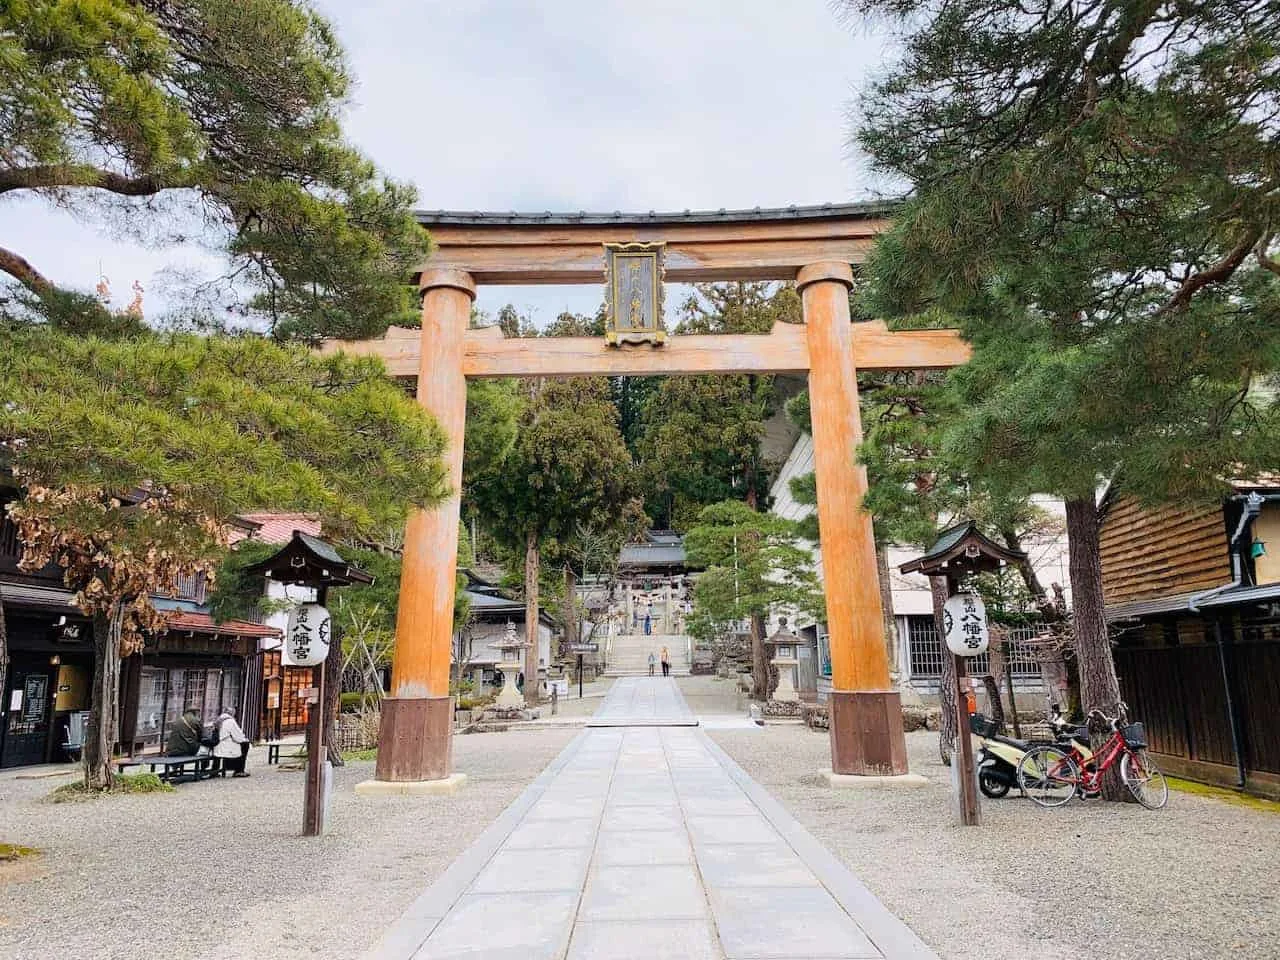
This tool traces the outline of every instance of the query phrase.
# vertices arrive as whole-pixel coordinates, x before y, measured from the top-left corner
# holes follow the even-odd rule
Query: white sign
[[[282,659],[283,665],[298,666],[313,666],[324,661],[328,654],[331,631],[330,615],[326,608],[316,603],[303,603],[294,608],[289,615],[283,647]]]
[[[970,657],[980,655],[988,649],[989,633],[985,607],[980,596],[972,593],[960,593],[948,598],[943,608],[943,625],[946,645],[951,652],[959,656]]]

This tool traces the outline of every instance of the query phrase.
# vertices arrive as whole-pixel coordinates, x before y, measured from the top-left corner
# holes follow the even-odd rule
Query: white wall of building
[[[908,633],[909,617],[932,615],[932,601],[927,578],[917,574],[904,575],[897,571],[900,566],[919,555],[921,551],[914,547],[891,546],[888,551],[892,603],[899,634],[898,669],[909,675],[911,662]],[[1038,536],[1029,538],[1022,544],[1046,590],[1052,591],[1053,584],[1060,584],[1069,602],[1068,556],[1065,529],[1065,511],[1061,500],[1037,495],[1032,501],[1058,522],[1047,524],[1045,532]],[[773,501],[772,513],[794,521],[803,520],[814,511],[815,507],[797,502],[790,492],[790,480],[814,471],[812,436],[801,434],[783,465],[771,490]],[[813,555],[818,578],[824,578],[820,547],[811,543],[806,545]],[[797,631],[814,625],[811,617],[794,617],[792,625]],[[778,628],[778,616],[787,614],[778,610],[769,624],[770,631]]]

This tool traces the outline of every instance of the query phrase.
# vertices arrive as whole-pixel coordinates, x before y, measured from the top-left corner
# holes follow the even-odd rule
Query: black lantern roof
[[[1008,549],[980,532],[975,521],[967,520],[956,524],[942,532],[938,539],[923,555],[900,566],[900,573],[920,573],[931,576],[948,575],[960,575],[998,570],[1002,563],[1017,563],[1026,559],[1026,553]]]
[[[373,582],[372,576],[343,560],[332,545],[321,539],[294,530],[290,541],[275,554],[248,568],[248,572],[263,575],[278,582],[315,587],[344,586],[354,583],[368,584]]]

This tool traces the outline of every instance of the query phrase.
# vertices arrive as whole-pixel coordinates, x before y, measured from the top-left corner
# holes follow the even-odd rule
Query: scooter
[[[975,713],[970,715],[971,732],[981,740],[977,760],[979,788],[985,796],[995,799],[1004,797],[1017,783],[1017,770],[1022,756],[1032,747],[1043,741],[1024,741],[1001,735],[998,724],[982,715]],[[1057,704],[1052,704],[1048,721],[1055,734],[1056,742],[1072,739],[1086,758],[1091,758],[1087,727],[1077,727],[1066,720]]]

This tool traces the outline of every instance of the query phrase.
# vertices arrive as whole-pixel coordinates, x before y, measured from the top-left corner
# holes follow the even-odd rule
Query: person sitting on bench
[[[166,751],[169,756],[194,756],[200,752],[203,727],[199,714],[194,708],[188,708],[176,722],[170,732],[167,742]]]
[[[246,777],[250,775],[245,771],[245,762],[250,742],[235,719],[233,707],[223,707],[221,714],[215,724],[213,736],[215,741],[213,755],[222,759],[225,768],[233,771],[233,777]]]

